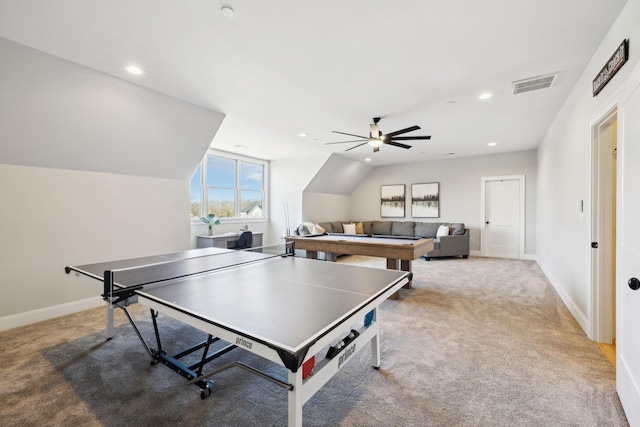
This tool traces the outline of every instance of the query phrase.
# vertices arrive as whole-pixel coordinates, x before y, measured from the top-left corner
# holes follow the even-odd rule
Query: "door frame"
[[[595,342],[612,343],[614,323],[610,305],[616,302],[611,300],[616,284],[615,282],[609,285],[600,282],[600,268],[604,258],[599,251],[589,248],[590,254],[590,288],[588,310],[588,337]],[[613,120],[617,120],[618,112],[617,100],[618,92],[589,120],[589,128],[591,149],[590,154],[590,222],[589,226],[590,232],[590,242],[600,242],[606,237],[601,234],[601,219],[599,213],[599,182],[600,178],[598,169],[600,160],[598,154],[600,129],[611,124]],[[616,194],[619,190],[619,183],[616,178]],[[617,230],[613,230],[615,235],[617,241]],[[613,270],[617,269],[614,261]]]
[[[510,175],[506,176],[501,176],[481,177],[481,225],[480,229],[481,251],[481,256],[486,256],[486,232],[485,228],[486,222],[486,195],[485,193],[486,183],[492,181],[517,180],[519,181],[519,219],[518,223],[519,231],[519,238],[518,259],[524,259],[525,255],[525,175]]]

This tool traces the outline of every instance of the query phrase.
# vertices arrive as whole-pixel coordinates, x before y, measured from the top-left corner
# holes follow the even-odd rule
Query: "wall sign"
[[[625,39],[619,46],[592,82],[593,96],[595,97],[606,85],[626,62],[628,58],[628,51],[629,47],[628,43],[628,39]]]

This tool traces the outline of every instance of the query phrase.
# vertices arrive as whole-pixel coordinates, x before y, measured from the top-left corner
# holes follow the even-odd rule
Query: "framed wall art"
[[[405,216],[405,187],[404,183],[399,185],[381,185],[381,204],[380,213],[381,217],[399,217],[401,218]]]
[[[412,217],[421,218],[439,218],[439,182],[432,183],[412,184],[411,201]]]

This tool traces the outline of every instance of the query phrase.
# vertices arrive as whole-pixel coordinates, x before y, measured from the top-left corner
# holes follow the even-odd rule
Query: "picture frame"
[[[405,184],[398,184],[396,185],[381,185],[381,192],[380,217],[401,218],[405,217]]]
[[[419,218],[436,218],[440,217],[439,206],[439,200],[440,196],[439,189],[439,182],[434,182],[430,183],[422,183],[412,184],[411,191],[411,211],[412,217]]]

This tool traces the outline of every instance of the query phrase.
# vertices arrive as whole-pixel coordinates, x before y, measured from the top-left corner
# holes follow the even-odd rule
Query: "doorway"
[[[592,243],[591,264],[592,301],[591,308],[592,339],[599,343],[610,361],[615,366],[616,312],[616,221],[617,181],[617,142],[618,138],[617,119],[617,108],[613,107],[592,125],[592,145],[591,222],[591,239]]]
[[[524,220],[525,204],[525,175],[512,176],[482,177],[481,195],[483,211],[481,229],[481,256],[524,259],[525,235],[525,224]]]

